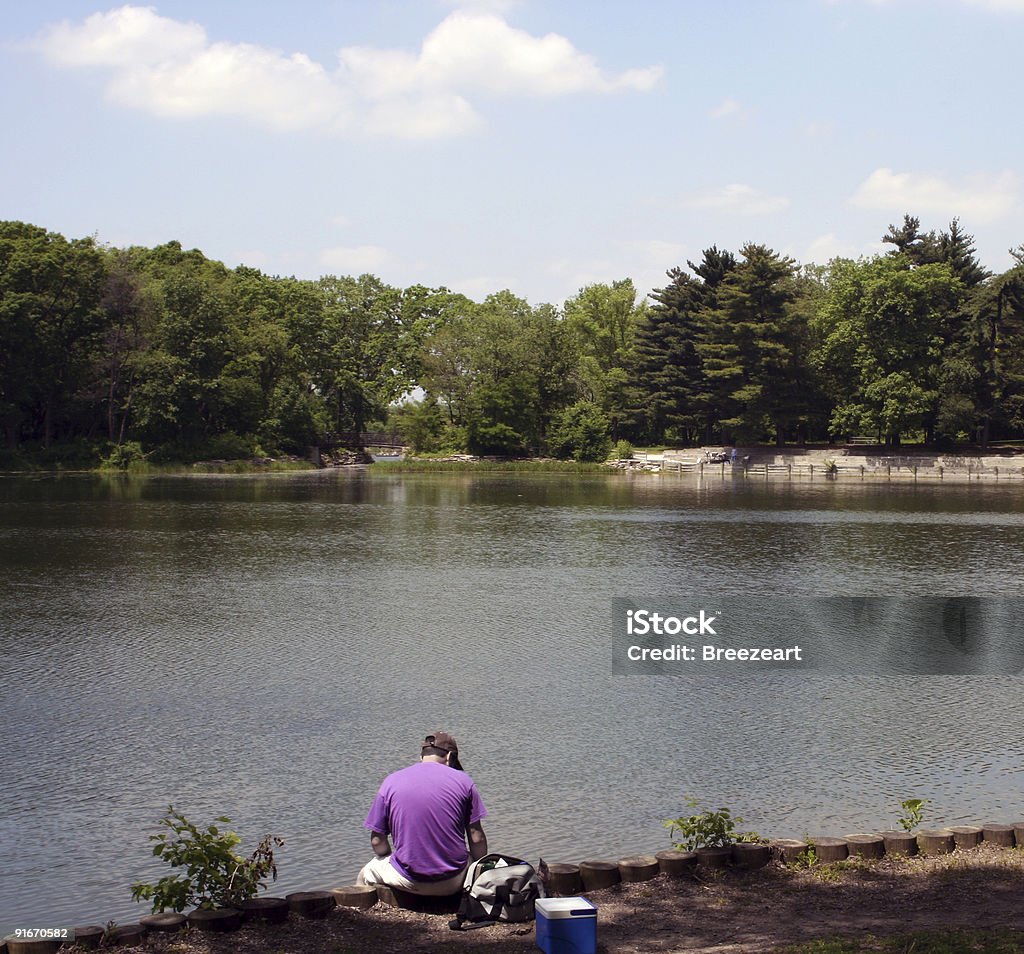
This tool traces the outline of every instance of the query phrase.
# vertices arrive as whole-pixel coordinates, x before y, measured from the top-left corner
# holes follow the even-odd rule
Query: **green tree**
[[[88,428],[89,418],[94,419],[93,396],[89,389],[91,374],[103,337],[104,315],[100,304],[104,275],[104,258],[91,239],[68,240],[63,236],[24,222],[0,222],[0,416],[9,448],[16,448],[22,440],[39,441],[47,447],[57,435],[67,439]]]
[[[552,414],[564,404],[571,392],[569,350],[572,338],[549,305],[534,309],[524,300],[506,290],[489,296],[473,312],[469,328],[468,371],[470,382],[466,419],[467,447],[475,454],[523,454],[540,447]]]
[[[629,278],[610,284],[594,284],[582,288],[578,294],[564,302],[565,321],[575,336],[579,355],[576,376],[580,393],[585,400],[598,403],[606,414],[612,433],[617,436],[625,425],[628,409],[632,351],[637,330],[647,311],[647,305],[637,301],[637,291]]]
[[[943,346],[943,334],[950,311],[959,307],[964,289],[947,264],[933,263],[912,268],[904,255],[890,255],[857,262],[836,260],[833,264],[826,296],[817,320],[820,346],[813,357],[830,392],[834,407],[830,426],[834,434],[875,433],[896,445],[908,430],[925,429],[934,417],[938,399],[937,378]]]
[[[556,419],[551,432],[550,443],[552,451],[556,457],[573,459],[580,462],[599,462],[607,459],[612,444],[609,434],[609,419],[600,406],[590,401],[580,401],[563,410]]]
[[[415,351],[408,341],[408,314],[403,308],[401,291],[384,283],[376,276],[365,274],[358,278],[326,276],[317,283],[323,300],[321,335],[311,359],[317,388],[325,398],[335,431],[365,432],[369,421],[384,418],[387,406],[414,387],[410,360]]]
[[[103,347],[97,356],[95,372],[96,390],[105,406],[105,425],[108,439],[120,445],[124,442],[131,417],[140,359],[146,350],[159,305],[152,283],[135,265],[128,251],[112,249],[107,252],[106,272],[100,303],[106,317]]]
[[[806,411],[808,370],[806,365],[807,333],[799,313],[791,307],[796,297],[794,281],[795,262],[753,242],[741,248],[741,262],[723,279],[714,306],[705,309],[703,329],[697,346],[718,412],[723,441],[758,439],[773,432],[779,444]]]
[[[668,270],[669,284],[651,293],[654,303],[641,319],[636,332],[632,366],[634,383],[632,388],[634,434],[637,438],[658,442],[670,435],[690,443],[709,438],[719,416],[719,409],[705,367],[700,344],[706,332],[707,312],[717,304],[720,289],[737,264],[733,254],[713,246],[705,250],[700,263],[687,262],[694,276],[678,268]]]

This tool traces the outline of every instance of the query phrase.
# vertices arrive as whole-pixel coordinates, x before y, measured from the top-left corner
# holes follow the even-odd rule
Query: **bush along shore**
[[[760,951],[784,950],[842,954],[858,951],[1020,951],[1024,945],[1024,868],[1024,821],[905,830],[921,813],[905,815],[898,830],[793,839],[730,841],[730,837],[758,837],[735,832],[728,817],[707,812],[682,820],[695,840],[709,842],[689,850],[675,847],[649,855],[549,864],[548,893],[557,896],[589,895],[598,906],[601,950],[621,952],[660,951]],[[117,946],[125,950],[189,952],[356,952],[468,950],[525,951],[535,947],[530,926],[501,924],[467,936],[447,931],[447,920],[457,907],[457,898],[421,898],[382,887],[344,886],[241,901],[235,907],[149,915],[136,924],[77,927],[72,934],[79,949]],[[26,939],[10,936],[0,954],[43,954],[61,949],[62,941],[48,938]],[[881,938],[911,937],[914,947],[887,947]],[[917,942],[938,932],[949,946],[936,947]]]

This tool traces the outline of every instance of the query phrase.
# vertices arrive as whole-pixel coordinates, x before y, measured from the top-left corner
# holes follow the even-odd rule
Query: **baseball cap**
[[[458,758],[458,745],[454,737],[447,733],[443,732],[435,732],[426,736],[421,746],[424,750],[430,746],[452,754],[449,764],[454,768],[461,770],[462,768]]]

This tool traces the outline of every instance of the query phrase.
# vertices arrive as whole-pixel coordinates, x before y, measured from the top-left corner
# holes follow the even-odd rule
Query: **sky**
[[[0,6],[0,216],[120,247],[177,241],[224,262],[302,278],[371,272],[394,286],[443,286],[477,299],[506,288],[532,302],[561,304],[585,285],[630,277],[644,294],[711,245],[736,251],[746,242],[760,242],[803,263],[876,254],[888,225],[913,213],[926,229],[945,229],[954,216],[974,236],[982,263],[997,272],[1010,266],[1009,249],[1024,243],[1024,148],[1019,59],[1024,33],[1024,0],[473,0],[172,0],[122,5],[101,0],[8,0]]]

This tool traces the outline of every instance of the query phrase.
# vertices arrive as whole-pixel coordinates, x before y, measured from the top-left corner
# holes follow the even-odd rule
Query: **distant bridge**
[[[347,447],[354,448],[358,447],[367,448],[399,454],[408,450],[409,444],[404,437],[397,433],[391,432],[359,432],[351,431],[337,433],[325,436],[321,446],[325,448]]]

